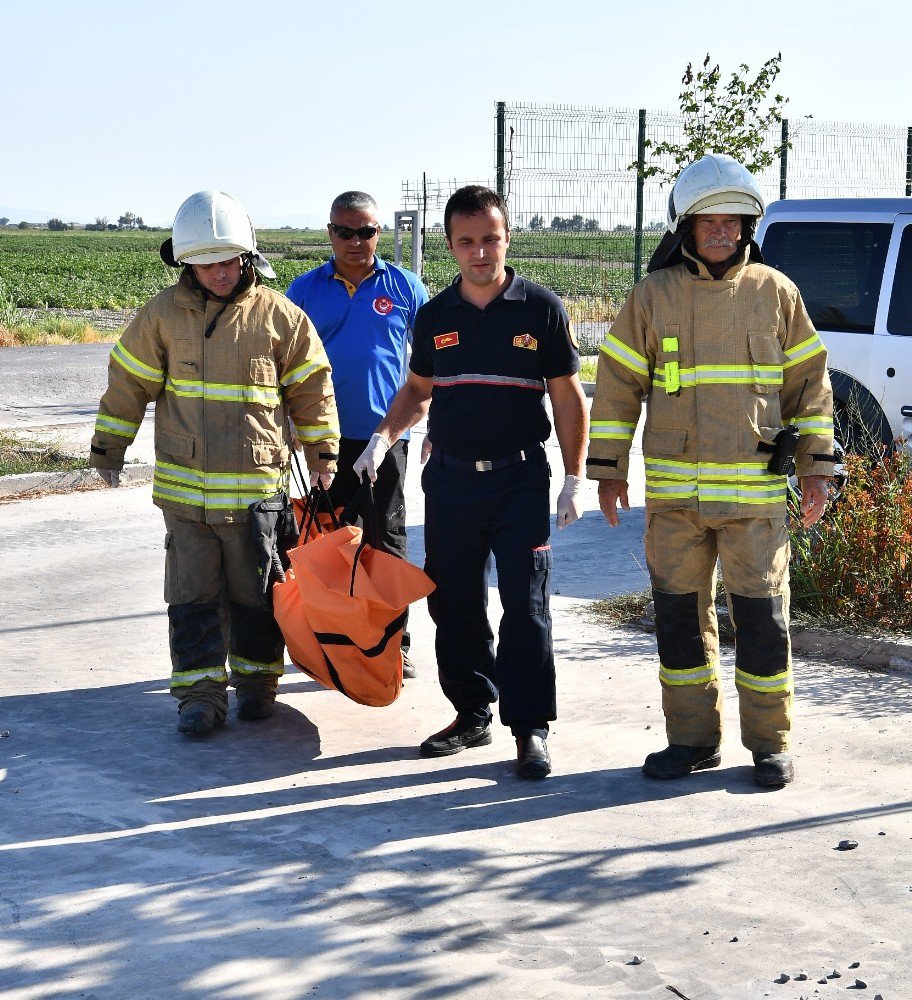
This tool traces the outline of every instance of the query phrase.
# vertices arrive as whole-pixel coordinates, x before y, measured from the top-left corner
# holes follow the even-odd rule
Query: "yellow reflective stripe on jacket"
[[[714,664],[706,664],[694,668],[678,670],[672,670],[660,664],[659,677],[661,682],[671,686],[704,685],[718,678],[718,666]]]
[[[201,680],[211,680],[221,683],[228,683],[228,672],[223,664],[210,667],[186,671],[173,671],[170,680],[171,688],[189,687]]]
[[[778,503],[785,500],[787,491],[786,477],[769,473],[764,463],[725,464],[721,463],[692,463],[645,457],[646,496],[655,499],[683,499],[696,498],[702,502],[732,502],[742,504],[763,504]]]
[[[606,439],[627,440],[632,440],[636,426],[634,422],[614,421],[592,421],[590,427],[590,440]]]
[[[780,387],[783,383],[783,366],[777,365],[727,366],[722,365],[700,365],[690,368],[679,368],[677,373],[680,388],[691,388],[701,385],[714,385],[761,384]],[[654,374],[654,382],[663,387],[666,382],[665,367],[658,367]]]
[[[735,669],[735,680],[737,685],[761,693],[774,693],[789,692],[792,687],[792,675],[790,669],[772,676],[760,676],[748,673],[740,668]]]
[[[128,438],[133,439],[138,431],[140,424],[113,417],[99,412],[96,419],[95,428],[96,433],[106,433]]]
[[[818,335],[816,335],[804,341],[785,352],[788,359],[783,367],[788,368],[818,354],[824,350],[824,346]]]
[[[340,436],[340,430],[338,425],[333,426],[321,425],[301,425],[295,424],[294,427],[299,439],[305,443],[313,443],[330,440],[337,440]]]
[[[240,509],[271,495],[287,485],[287,472],[283,470],[269,473],[208,473],[169,463],[158,461],[155,466],[153,482],[153,496],[174,502],[209,509]]]
[[[649,376],[649,365],[646,357],[634,351],[618,339],[608,334],[600,346],[600,350],[617,361],[622,365],[637,374]]]
[[[228,658],[229,665],[234,673],[249,676],[261,675],[280,676],[284,675],[284,661],[280,660],[269,663],[254,661],[241,657],[231,652]]]
[[[302,381],[309,377],[318,371],[328,367],[328,357],[324,354],[318,354],[316,357],[307,363],[292,370],[281,379],[282,386],[287,387]]]
[[[798,427],[801,435],[821,434],[828,436],[832,436],[834,429],[833,420],[831,416],[819,415],[817,416],[801,417],[797,418],[793,421],[794,425]]]
[[[280,405],[280,396],[277,387],[254,385],[238,385],[202,382],[183,379],[176,379],[169,377],[165,385],[165,390],[178,396],[203,398],[208,401],[254,403],[274,407]]]
[[[122,343],[118,342],[112,350],[110,355],[111,359],[115,361],[129,373],[141,379],[159,384],[164,383],[164,371],[152,367],[143,363],[123,347]]]

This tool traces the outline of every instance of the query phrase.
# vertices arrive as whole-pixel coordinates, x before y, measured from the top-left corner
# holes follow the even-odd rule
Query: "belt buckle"
[[[493,462],[489,460],[479,460],[474,463],[475,470],[479,472],[493,471]]]

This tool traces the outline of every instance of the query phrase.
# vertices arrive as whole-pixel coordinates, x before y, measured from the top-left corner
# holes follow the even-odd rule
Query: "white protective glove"
[[[420,455],[420,464],[425,464],[432,453],[433,447],[430,437],[426,435],[422,443]]]
[[[95,470],[104,483],[109,487],[116,488],[120,486],[120,471],[116,470],[99,468]]]
[[[371,482],[376,482],[378,469],[392,445],[382,434],[374,433],[365,449],[352,466],[354,472],[360,482],[365,471]]]
[[[572,475],[566,475],[563,486],[557,501],[557,511],[556,524],[560,531],[577,520],[582,516],[583,510],[582,500],[583,480],[579,477]]]
[[[328,472],[323,473],[313,472],[310,476],[310,485],[312,488],[316,486],[319,479],[324,489],[328,490],[330,487],[334,479],[334,473]]]

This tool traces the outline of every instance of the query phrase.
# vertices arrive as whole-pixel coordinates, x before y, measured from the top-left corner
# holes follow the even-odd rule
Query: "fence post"
[[[634,233],[634,283],[638,282],[642,275],[642,261],[644,198],[644,173],[645,167],[646,113],[645,109],[639,109],[637,149],[636,211]]]
[[[906,176],[906,182],[905,193],[907,197],[912,195],[912,127],[907,128]]]
[[[496,183],[497,193],[501,198],[505,198],[505,102],[497,102],[496,109]]]
[[[779,196],[781,201],[787,197],[788,154],[789,133],[788,119],[783,119],[781,123],[781,140],[780,171],[780,191]]]

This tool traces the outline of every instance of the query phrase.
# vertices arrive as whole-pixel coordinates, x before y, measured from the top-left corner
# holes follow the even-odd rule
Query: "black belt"
[[[531,447],[513,454],[489,460],[483,460],[471,461],[457,458],[442,452],[435,447],[432,453],[443,467],[449,467],[467,471],[487,472],[493,471],[523,462],[533,457],[536,452],[540,451],[541,445]]]

